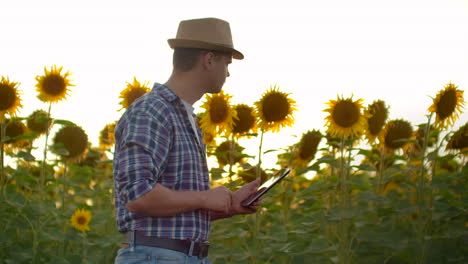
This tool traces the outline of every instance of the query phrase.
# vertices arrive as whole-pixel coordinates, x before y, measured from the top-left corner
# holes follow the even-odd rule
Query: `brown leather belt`
[[[185,240],[162,238],[154,237],[150,236],[146,236],[143,231],[136,231],[132,232],[128,232],[126,235],[124,244],[131,244],[130,241],[132,241],[132,235],[134,232],[133,245],[139,245],[148,246],[162,248],[176,251],[181,252],[190,256],[196,256],[202,259],[207,257],[208,253],[209,244],[205,242],[197,242],[189,240]]]

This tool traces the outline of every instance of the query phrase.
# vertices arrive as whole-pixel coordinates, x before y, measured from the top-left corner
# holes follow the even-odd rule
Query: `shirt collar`
[[[169,102],[172,102],[178,99],[178,98],[180,99],[175,93],[175,92],[165,85],[158,83],[154,83],[152,90],[158,93]]]

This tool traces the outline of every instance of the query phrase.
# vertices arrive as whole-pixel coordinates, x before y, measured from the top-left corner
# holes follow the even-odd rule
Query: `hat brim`
[[[177,48],[195,48],[213,50],[221,51],[232,52],[232,57],[235,59],[241,60],[245,57],[242,53],[235,49],[231,47],[225,46],[221,44],[215,44],[196,40],[180,39],[168,39],[168,43],[169,45],[172,49]]]

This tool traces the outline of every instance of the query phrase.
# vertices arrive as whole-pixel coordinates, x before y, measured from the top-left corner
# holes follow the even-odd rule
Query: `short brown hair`
[[[186,72],[192,70],[195,65],[200,55],[207,52],[213,52],[216,56],[225,55],[232,56],[232,53],[228,52],[219,51],[202,49],[194,48],[175,48],[173,55],[173,66],[176,71]]]

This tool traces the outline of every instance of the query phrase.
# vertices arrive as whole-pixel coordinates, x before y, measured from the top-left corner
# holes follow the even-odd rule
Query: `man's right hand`
[[[219,212],[229,213],[232,205],[232,192],[224,186],[220,186],[220,187],[215,188],[202,192],[203,194],[203,200],[204,208],[215,211],[221,211]]]

